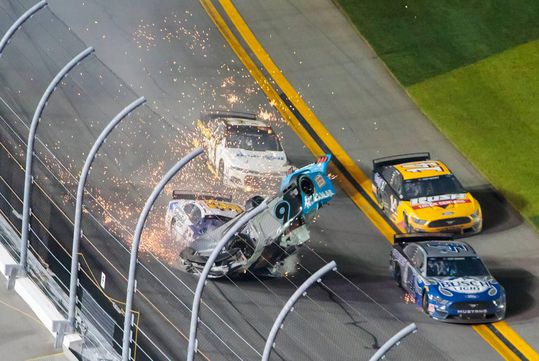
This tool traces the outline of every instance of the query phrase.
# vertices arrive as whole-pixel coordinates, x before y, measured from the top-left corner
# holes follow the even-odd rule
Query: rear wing
[[[244,112],[222,111],[208,111],[206,112],[201,112],[200,117],[201,121],[207,121],[220,118],[235,118],[252,120],[256,120],[257,118],[256,114]]]
[[[393,165],[410,162],[430,160],[430,152],[423,152],[421,153],[414,153],[399,155],[397,155],[380,158],[373,160],[373,171],[377,171],[380,167]]]
[[[402,244],[418,242],[424,241],[443,240],[454,240],[454,234],[442,233],[411,233],[409,234],[394,234],[394,244],[402,245]]]
[[[182,199],[189,200],[211,200],[225,202],[231,202],[233,197],[229,196],[220,196],[209,194],[197,194],[179,190],[173,190],[172,196],[174,200]]]

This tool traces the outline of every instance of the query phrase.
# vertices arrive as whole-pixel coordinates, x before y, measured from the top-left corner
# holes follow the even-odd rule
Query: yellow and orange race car
[[[477,200],[463,188],[461,184],[444,163],[430,159],[430,153],[418,153],[381,158],[373,161],[373,191],[379,206],[395,224],[409,233],[424,232],[448,232],[460,234],[474,234],[480,232],[482,228],[482,217],[481,208]]]

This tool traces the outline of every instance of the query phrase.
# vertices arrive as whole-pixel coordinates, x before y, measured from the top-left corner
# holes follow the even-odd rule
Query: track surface
[[[537,237],[512,210],[494,196],[483,179],[419,113],[337,11],[325,1],[269,4],[261,1],[238,1],[238,7],[265,47],[293,84],[312,105],[316,113],[342,145],[365,171],[369,171],[370,159],[389,154],[427,150],[446,161],[466,184],[477,189],[485,211],[487,228],[484,234],[470,239],[509,292],[509,323],[532,345],[537,345],[537,308],[533,306],[537,295]],[[167,119],[160,124],[148,108],[141,111],[150,124],[126,129],[115,143],[107,144],[107,157],[100,158],[90,183],[105,198],[115,198],[120,191],[126,205],[140,207],[149,184],[137,178],[149,163],[163,161],[162,169],[171,164],[181,151],[164,153],[175,138],[169,135],[173,128],[189,129],[201,109],[220,107],[276,114],[226,44],[198,3],[187,5],[172,1],[98,1],[91,4],[78,1],[51,0],[51,8],[85,43],[94,46],[100,60],[139,94],[147,97],[154,112]],[[432,322],[401,300],[402,294],[387,278],[387,257],[389,246],[374,227],[341,192],[331,206],[324,209],[313,233],[311,247],[326,260],[335,259],[343,273],[390,312],[385,311],[340,277],[333,277],[327,283],[348,305],[318,289],[298,305],[297,312],[289,318],[279,338],[275,358],[302,360],[363,359],[373,353],[372,346],[386,339],[406,323],[413,321],[419,325],[421,337],[414,336],[399,348],[399,359],[469,358],[492,360],[500,357],[470,328]],[[308,274],[299,272],[288,280],[263,280],[264,286],[252,277],[233,283],[225,281],[209,284],[204,299],[225,322],[220,321],[204,307],[202,318],[244,360],[257,359],[273,320],[285,300],[295,289],[290,282],[298,283]],[[77,87],[70,83],[62,93],[72,101],[52,101],[39,133],[40,139],[50,145],[61,139],[62,151],[53,152],[66,163],[73,164],[74,175],[82,165],[81,155],[91,144],[102,124],[137,95],[123,90],[118,100],[99,92],[106,87],[113,95],[118,84],[88,86],[87,77],[74,77],[93,101],[99,104],[99,118],[94,127],[73,126],[73,115],[89,120],[93,110],[91,105],[84,109],[77,103]],[[32,109],[51,74],[67,61],[68,56],[47,57],[46,66],[40,65],[41,50],[59,39],[60,34],[43,38],[24,52],[48,76],[29,71],[8,51],[0,61],[3,97],[26,124],[31,117]],[[168,271],[149,257],[143,257],[143,263],[171,289],[167,293],[146,271],[139,272],[139,289],[175,325],[186,335],[189,315],[177,299],[190,305],[191,295],[178,278],[194,289],[194,279],[177,271]],[[174,359],[182,359],[186,342],[163,317],[139,297],[142,330]],[[126,273],[127,253],[94,223],[86,223],[85,232],[122,273]],[[97,276],[103,269],[111,281],[105,290],[115,297],[122,299],[125,285],[87,243],[85,247]],[[200,348],[212,359],[238,359],[216,337],[202,326]],[[296,165],[308,162],[313,158],[289,129],[280,127],[285,139],[285,147]],[[323,263],[307,249],[302,251],[301,265],[312,271]],[[111,177],[133,176],[127,188],[107,185]],[[2,121],[3,142],[17,145],[17,141]],[[55,199],[61,199],[66,192],[53,182],[48,186]],[[0,115],[12,118],[14,114],[3,104]],[[13,42],[17,49],[26,41],[22,35]],[[26,130],[20,121],[16,131],[25,138]],[[58,219],[52,219],[53,228],[67,227]],[[72,55],[86,46],[81,45],[65,52]],[[62,123],[62,132],[45,124]],[[132,227],[134,216],[124,218],[127,227]],[[136,130],[152,132],[133,139]],[[94,73],[106,72],[95,61]],[[397,322],[389,313],[397,315],[404,323]],[[159,145],[145,139],[160,139]],[[77,43],[67,39],[63,45]],[[237,331],[245,341],[231,332]],[[65,208],[72,212],[68,201]]]

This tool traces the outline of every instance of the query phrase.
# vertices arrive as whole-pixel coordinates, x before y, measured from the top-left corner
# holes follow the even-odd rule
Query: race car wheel
[[[247,200],[245,205],[245,209],[248,210],[255,208],[259,205],[264,201],[264,197],[257,195],[252,197]]]
[[[309,178],[305,176],[299,178],[299,185],[300,189],[306,196],[310,196],[314,194],[315,190],[314,184],[313,183],[310,178]]]
[[[426,291],[423,292],[422,301],[422,307],[424,312],[428,314],[428,292]]]
[[[394,263],[393,268],[393,278],[395,282],[398,287],[401,287],[401,272],[400,267],[399,265]]]

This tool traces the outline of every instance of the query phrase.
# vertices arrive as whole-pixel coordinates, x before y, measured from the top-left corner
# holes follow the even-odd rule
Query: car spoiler
[[[244,112],[222,111],[208,111],[206,112],[201,112],[200,116],[201,120],[206,121],[219,118],[236,118],[252,120],[256,120],[257,118],[256,114]]]
[[[409,243],[425,241],[438,240],[454,240],[454,234],[442,233],[412,233],[408,234],[394,234],[394,243],[397,244]]]
[[[210,200],[226,202],[231,202],[233,197],[229,196],[220,196],[209,194],[199,194],[191,193],[179,190],[173,190],[173,194],[172,195],[174,200],[182,199],[193,200]]]
[[[414,153],[399,155],[397,155],[380,158],[373,160],[373,170],[375,171],[380,167],[393,165],[410,162],[430,160],[430,152],[423,152],[421,153]]]

